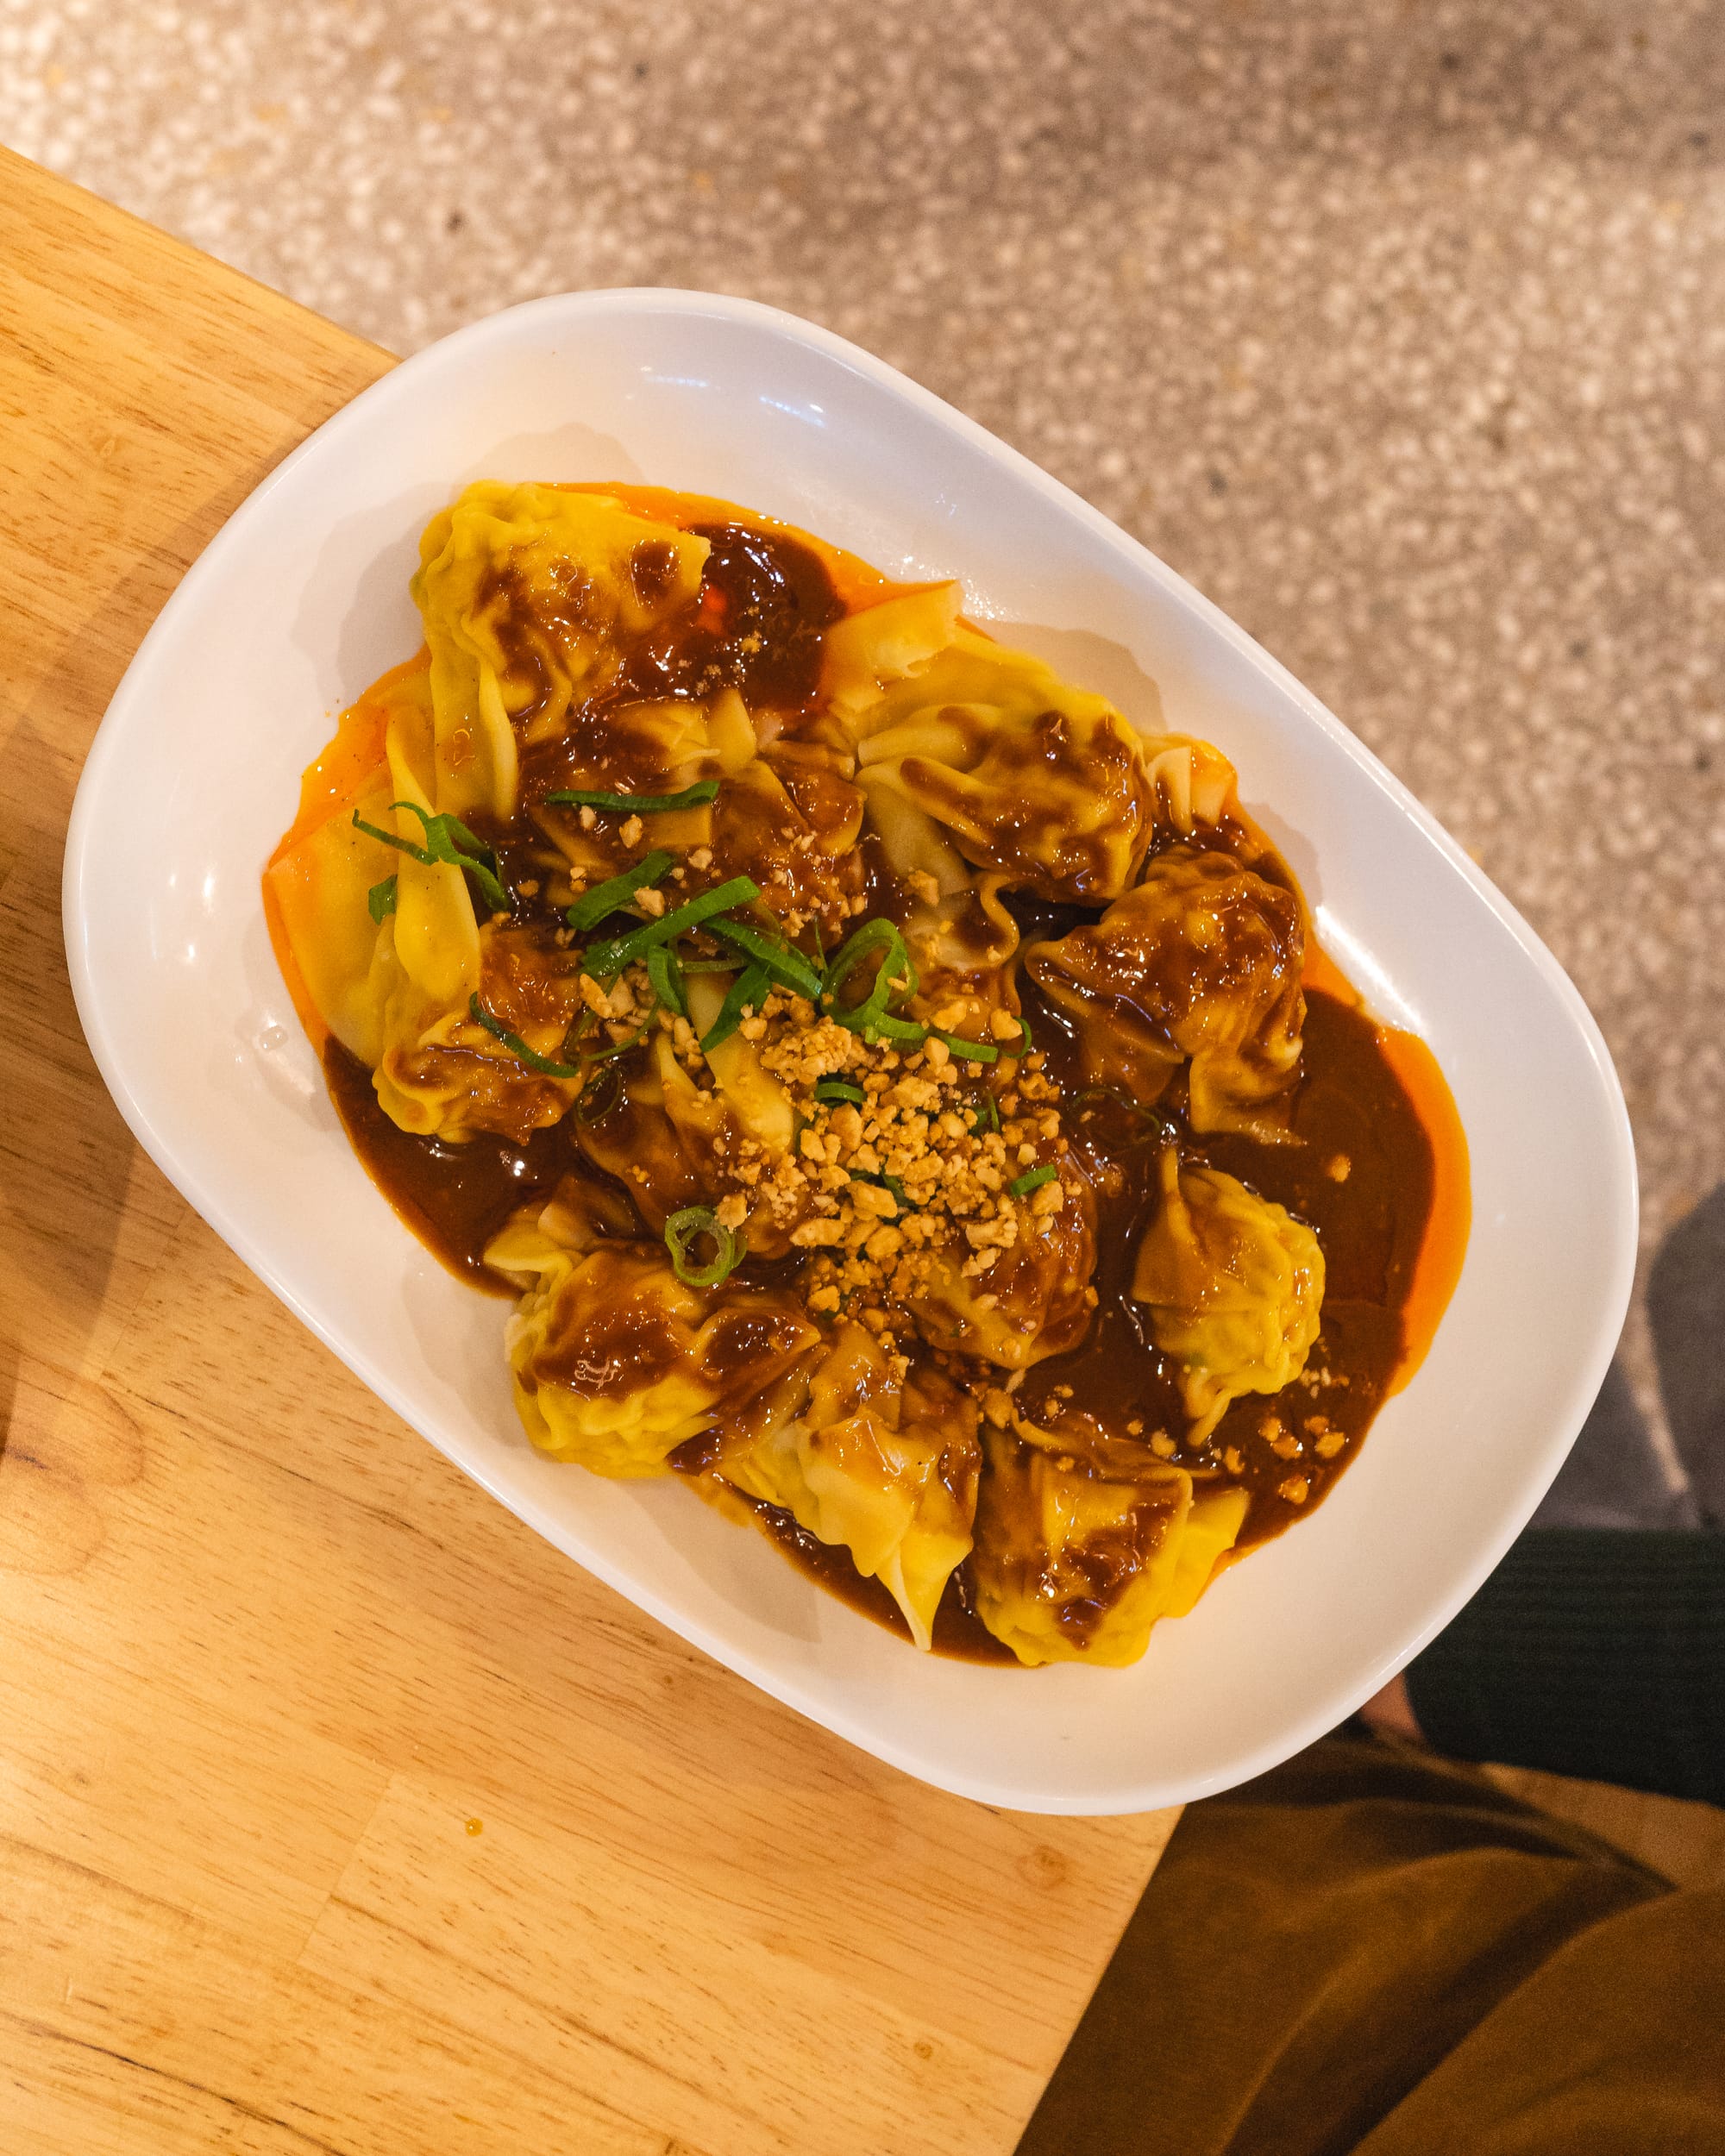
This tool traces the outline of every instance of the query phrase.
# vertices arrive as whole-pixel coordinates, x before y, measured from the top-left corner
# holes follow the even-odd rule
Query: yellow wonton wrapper
[[[1024,962],[1049,1000],[1076,1022],[1088,1076],[1095,1082],[1116,1085],[1145,1105],[1156,1101],[1183,1059],[1189,1057],[1189,1119],[1195,1132],[1237,1131],[1271,1143],[1285,1139],[1287,1099],[1300,1067],[1303,1024],[1304,921],[1295,894],[1224,854],[1176,848],[1151,860],[1141,884],[1112,905],[1099,921],[1030,950]]]
[[[996,1010],[1018,1016],[1013,962],[1019,945],[1019,929],[999,895],[1005,880],[999,874],[975,875],[933,817],[895,791],[879,787],[869,797],[869,815],[883,860],[911,898],[902,931],[919,978],[919,991],[904,1006],[912,1017],[930,1022],[939,1011],[944,1028],[983,1042],[996,1038],[990,1024]]]
[[[1138,1660],[1159,1618],[1188,1613],[1238,1534],[1247,1507],[1243,1491],[1197,1491],[1188,1471],[1170,1466],[1149,1466],[1133,1479],[1104,1479],[1084,1472],[1060,1451],[1055,1435],[1022,1425],[1028,1439],[992,1430],[987,1436],[988,1462],[979,1502],[971,1569],[979,1614],[989,1631],[1030,1667],[1063,1660],[1118,1668]]]
[[[1069,685],[1040,659],[1000,645],[958,617],[959,588],[954,584],[898,598],[851,617],[828,632],[825,686],[834,720],[856,745],[859,776],[878,827],[890,817],[889,796],[912,805],[938,824],[963,858],[1016,887],[1061,901],[1106,902],[1127,889],[1157,830],[1191,831],[1195,821],[1215,821],[1233,797],[1233,768],[1209,746],[1173,736],[1142,737],[1103,697]]]
[[[394,800],[411,802],[431,812],[432,727],[428,677],[422,665],[398,669],[344,716],[338,734],[303,782],[300,817],[269,867],[267,880],[303,985],[325,1028],[367,1064],[376,1066],[390,1040],[411,1036],[479,988],[481,968],[479,929],[462,871],[445,864],[423,865],[354,828],[353,816],[420,843],[424,831],[410,809],[391,809]],[[379,926],[367,909],[368,891],[392,875],[396,878],[396,909]]]
[[[735,1193],[747,1207],[739,1225],[750,1256],[768,1259],[783,1256],[813,1196],[806,1181],[777,1182],[769,1169],[790,1154],[797,1127],[791,1098],[779,1080],[764,1069],[755,1044],[739,1032],[715,1046],[706,1061],[715,1082],[699,1087],[679,1062],[669,1034],[656,1031],[647,1056],[617,1080],[603,1076],[591,1081],[602,1089],[577,1119],[574,1136],[588,1159],[624,1184],[649,1227],[661,1232],[669,1214],[686,1206],[716,1203]],[[693,975],[687,981],[690,1017],[698,1035],[712,1027],[730,983],[730,975]],[[768,1170],[744,1182],[737,1170],[744,1162]],[[604,1105],[614,1084],[618,1088],[613,1105]]]
[[[1018,1370],[1076,1346],[1088,1327],[1091,1310],[1084,1296],[1095,1264],[1095,1195],[1068,1155],[1057,1163],[1061,1209],[1049,1216],[1034,1212],[1034,1195],[1015,1200],[1012,1216],[1017,1235],[986,1270],[967,1275],[963,1268],[975,1255],[969,1241],[944,1241],[930,1249],[927,1269],[907,1303],[919,1333],[932,1345],[978,1357],[1007,1370]]]
[[[699,1290],[678,1280],[663,1249],[636,1243],[599,1241],[585,1249],[563,1240],[568,1223],[549,1207],[536,1218],[513,1223],[487,1246],[486,1262],[526,1288],[505,1336],[518,1408],[528,1435],[541,1451],[612,1477],[636,1478],[660,1474],[671,1451],[709,1428],[719,1413],[770,1387],[820,1336],[800,1307],[788,1298],[731,1285]]]
[[[327,1031],[373,1070],[380,1106],[402,1129],[457,1142],[482,1129],[520,1138],[565,1113],[579,1086],[533,1070],[472,1016],[471,998],[537,1054],[555,1061],[578,1007],[572,967],[551,947],[480,919],[467,874],[448,862],[422,863],[354,828],[354,815],[418,847],[426,844],[425,816],[513,811],[518,739],[561,726],[575,689],[604,667],[616,632],[638,632],[696,595],[708,542],[632,514],[611,499],[547,486],[476,483],[426,528],[414,590],[424,619],[430,661],[397,669],[345,716],[336,742],[307,775],[300,818],[268,871],[269,887],[304,995]],[[618,726],[672,761],[706,757],[716,739],[734,761],[754,754],[753,732],[737,698],[701,704],[638,705],[617,716]],[[367,893],[392,876],[394,910],[374,922]]]
[[[1176,1150],[1170,1146],[1161,1156],[1163,1206],[1144,1234],[1136,1259],[1132,1294],[1149,1307],[1149,1326],[1157,1348],[1182,1364],[1183,1401],[1193,1422],[1188,1442],[1199,1443],[1213,1431],[1233,1400],[1251,1392],[1275,1394],[1299,1376],[1320,1329],[1325,1271],[1316,1234],[1280,1206],[1259,1197],[1231,1175],[1208,1167],[1181,1168]]]
[[[881,1579],[902,1612],[918,1648],[930,1648],[935,1615],[950,1576],[970,1549],[980,1463],[975,1406],[950,1388],[927,1400],[915,1388],[900,1391],[878,1341],[858,1324],[840,1325],[830,1350],[818,1351],[783,1388],[759,1435],[721,1460],[719,1474],[743,1493],[787,1511],[819,1541],[848,1549],[860,1574]]]
[[[440,805],[461,814],[483,808],[506,820],[514,812],[518,776],[518,730],[530,743],[560,730],[577,690],[591,685],[615,632],[637,633],[694,600],[709,548],[706,540],[633,514],[609,498],[541,485],[480,481],[427,525],[412,589],[424,623],[436,721],[436,778]]]

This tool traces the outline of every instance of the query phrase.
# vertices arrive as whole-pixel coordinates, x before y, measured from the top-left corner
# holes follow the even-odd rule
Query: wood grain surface
[[[0,2147],[29,2156],[593,2152],[594,2156],[957,2156],[1010,2149],[1163,1846],[1172,1815],[1063,1822],[1000,1814],[935,1793],[815,1730],[660,1630],[535,1538],[383,1408],[249,1276],[135,1147],[81,1040],[62,958],[59,872],[79,763],[128,657],[189,562],[240,501],[308,429],[391,365],[387,355],[3,153],[0,157]]]

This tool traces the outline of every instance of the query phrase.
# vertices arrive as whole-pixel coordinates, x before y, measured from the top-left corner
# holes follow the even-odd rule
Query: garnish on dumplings
[[[356,1152],[413,1231],[472,1284],[516,1299],[499,1344],[526,1438],[548,1456],[610,1477],[670,1476],[762,1527],[797,1564],[922,1649],[1018,1665],[1129,1664],[1233,1561],[1320,1505],[1427,1345],[1458,1271],[1466,1229],[1465,1150],[1441,1074],[1418,1042],[1375,1023],[1321,951],[1289,866],[1240,803],[1233,765],[1201,739],[1139,730],[1112,702],[965,619],[957,582],[902,586],[823,541],[725,503],[646,487],[474,483],[425,530],[413,584],[425,645],[344,712],[264,877],[274,947]]]

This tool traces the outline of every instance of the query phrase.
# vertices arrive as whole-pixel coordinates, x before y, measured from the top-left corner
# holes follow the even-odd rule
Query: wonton
[[[839,1326],[830,1350],[817,1351],[770,1396],[765,1428],[747,1445],[724,1453],[718,1472],[743,1493],[789,1512],[817,1540],[848,1548],[860,1575],[881,1579],[902,1612],[916,1645],[929,1648],[935,1614],[949,1579],[970,1549],[981,1454],[976,1438],[977,1408],[957,1388],[932,1374],[922,1385],[900,1386],[877,1342],[862,1326]]]
[[[1131,1662],[1263,1526],[1253,1507],[1272,1482],[1289,1506],[1314,1500],[1389,1381],[1330,1341],[1322,1371],[1306,1368],[1321,1322],[1325,1257],[1305,1222],[1314,1128],[1358,1129],[1333,1112],[1336,1062],[1314,1074],[1305,995],[1306,918],[1290,876],[1240,809],[1233,767],[1208,743],[1135,725],[1112,702],[964,619],[957,582],[903,586],[825,542],[720,502],[651,488],[475,482],[428,524],[413,583],[426,649],[361,696],[304,780],[298,813],[265,873],[266,906],[285,975],[366,1165],[442,1256],[516,1293],[504,1344],[524,1433],[542,1452],[613,1478],[678,1474],[791,1540],[786,1519],[889,1594],[917,1645],[1108,1667]],[[1387,1062],[1366,1105],[1372,1158],[1325,1157],[1324,1236],[1382,1232],[1402,1192],[1375,1157],[1396,1125]],[[1233,1401],[1299,1386],[1238,1445],[1208,1442]]]
[[[487,1247],[486,1262],[525,1288],[505,1340],[518,1409],[529,1435],[539,1450],[609,1476],[627,1478],[661,1474],[672,1451],[708,1429],[725,1407],[770,1383],[819,1337],[803,1311],[792,1300],[741,1286],[703,1290],[680,1282],[662,1247],[601,1240],[585,1250],[569,1249],[543,1220],[511,1228]]]
[[[1097,923],[1032,950],[1026,963],[1039,987],[1077,1025],[1088,1073],[1094,1082],[1120,1087],[1142,1103],[1156,1102],[1178,1069],[1189,1068],[1190,1126],[1197,1132],[1231,1131],[1274,1139],[1285,1128],[1285,1096],[1299,1069],[1304,1006],[1301,981],[1305,943],[1301,907],[1295,895],[1225,855],[1179,849],[1157,856],[1138,886],[1113,904]]]
[[[1170,1146],[1161,1159],[1162,1206],[1139,1244],[1132,1289],[1138,1300],[1148,1307],[1150,1329],[1157,1346],[1182,1365],[1184,1402],[1193,1421],[1189,1439],[1199,1443],[1213,1430],[1233,1400],[1247,1393],[1276,1393],[1300,1376],[1319,1331],[1325,1264],[1315,1234],[1281,1206],[1255,1194],[1233,1176],[1208,1167],[1182,1168],[1176,1150]]]
[[[1069,1660],[1117,1668],[1138,1660],[1159,1618],[1189,1611],[1239,1529],[1245,1505],[1239,1493],[1195,1495],[1193,1477],[1181,1468],[1153,1464],[1131,1481],[1104,1479],[1086,1473],[1052,1447],[1058,1440],[1039,1431],[1035,1444],[992,1431],[987,1438],[988,1469],[978,1505],[973,1565],[979,1615],[988,1630],[1028,1666]]]

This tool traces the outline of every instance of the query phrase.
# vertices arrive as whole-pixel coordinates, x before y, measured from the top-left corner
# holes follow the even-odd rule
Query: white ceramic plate
[[[932,1783],[1007,1808],[1071,1813],[1138,1810],[1212,1793],[1275,1764],[1341,1720],[1451,1618],[1499,1559],[1555,1473],[1602,1380],[1629,1294],[1636,1211],[1631,1137],[1609,1056],[1578,993],[1524,923],[1385,769],[1273,660],[1144,548],[1026,460],[874,358],[794,318],[733,300],[669,291],[550,298],[477,323],[410,360],[312,435],[230,519],[164,609],[115,695],[81,778],[65,860],[64,923],[78,1010],[100,1069],[140,1143],[232,1248],[379,1395],[525,1521],[662,1622],[822,1725]],[[1137,719],[1168,726],[1214,739],[1238,764],[1244,796],[1302,875],[1323,938],[1382,1015],[1425,1037],[1452,1086],[1471,1147],[1475,1226],[1463,1279],[1428,1359],[1320,1511],[1223,1576],[1189,1619],[1162,1626],[1137,1668],[1017,1672],[921,1657],[802,1580],[762,1538],[722,1520],[676,1484],[612,1484],[535,1455],[516,1423],[500,1345],[506,1306],[462,1288],[403,1228],[349,1151],[271,956],[258,879],[336,712],[419,641],[407,585],[421,525],[467,481],[478,478],[644,480],[724,496],[809,528],[903,577],[963,576],[969,609],[1113,696]]]

